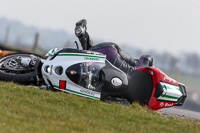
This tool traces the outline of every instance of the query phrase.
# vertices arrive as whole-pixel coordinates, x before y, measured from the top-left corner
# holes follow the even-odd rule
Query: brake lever
[[[75,41],[75,43],[77,47],[78,50],[79,48],[77,41]]]

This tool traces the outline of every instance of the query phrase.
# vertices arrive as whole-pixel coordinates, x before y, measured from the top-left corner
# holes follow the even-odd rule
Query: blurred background
[[[114,42],[118,44],[123,50],[127,52],[135,58],[139,58],[143,54],[149,54],[153,56],[154,60],[154,66],[158,67],[168,75],[178,81],[183,83],[187,86],[188,98],[183,108],[191,107],[193,109],[200,112],[200,0],[122,0],[124,1],[118,0],[72,0],[74,1],[66,0],[34,0],[30,1],[24,0],[0,0],[0,49],[2,50],[9,49],[30,52],[34,52],[43,55],[49,50],[56,47],[58,48],[65,47],[76,47],[74,41],[78,41],[74,34],[75,23],[82,19],[86,19],[88,22],[88,32],[96,44],[105,41]]]

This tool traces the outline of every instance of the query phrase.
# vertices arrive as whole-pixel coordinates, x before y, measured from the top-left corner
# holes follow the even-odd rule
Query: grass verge
[[[58,133],[61,132],[130,132],[196,132],[200,132],[200,122],[190,119],[182,118],[171,116],[162,115],[154,111],[144,108],[140,107],[137,103],[129,107],[116,104],[110,104],[95,100],[88,99],[73,95],[61,92],[55,92],[55,93],[30,87],[23,86],[12,83],[6,82],[0,82],[0,132],[4,133],[39,132],[45,133],[54,132]]]

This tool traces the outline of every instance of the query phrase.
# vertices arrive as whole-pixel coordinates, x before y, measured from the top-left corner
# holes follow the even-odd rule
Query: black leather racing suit
[[[86,22],[85,20],[85,24],[84,24],[83,24],[82,20],[76,23],[75,33],[77,36],[84,50],[90,50],[100,52],[106,55],[107,60],[111,62],[112,64],[126,73],[130,73],[137,68],[145,66],[152,66],[153,64],[153,58],[149,55],[143,55],[139,58],[141,59],[135,59],[121,49],[117,44],[110,42],[106,42],[94,45],[94,43],[87,32],[86,29]],[[80,30],[83,31],[82,34],[78,35],[76,33],[80,28],[85,28]],[[83,25],[85,26],[85,27],[83,27]]]

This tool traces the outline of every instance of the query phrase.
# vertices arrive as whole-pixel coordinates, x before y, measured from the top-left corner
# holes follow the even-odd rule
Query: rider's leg
[[[128,54],[119,48],[119,46],[113,43],[110,46],[100,47],[96,49],[91,49],[91,50],[100,52],[106,55],[108,60],[113,64],[121,68],[126,68],[125,71],[129,69],[132,66],[133,69],[146,66],[152,66],[153,64],[153,58],[149,55],[145,55],[141,56],[139,60],[137,60],[133,58]],[[86,20],[83,19],[83,20],[77,22],[76,24],[75,33],[77,37],[78,37],[83,49],[86,50],[90,49],[94,44],[92,40],[86,30],[87,30],[87,26],[86,28],[87,23]]]
[[[131,65],[121,58],[120,54],[119,54],[117,49],[111,45],[109,46],[101,47],[93,49],[91,50],[94,51],[99,52],[106,55],[106,59],[115,66],[121,70],[126,73],[131,73],[134,69],[135,71],[135,67],[131,66]]]

